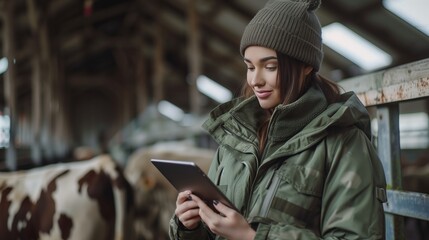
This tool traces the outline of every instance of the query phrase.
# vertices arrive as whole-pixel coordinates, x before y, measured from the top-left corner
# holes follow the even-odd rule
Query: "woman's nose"
[[[255,69],[253,73],[250,77],[250,81],[249,84],[253,86],[259,86],[263,84],[263,79],[261,75],[260,71],[256,70]]]

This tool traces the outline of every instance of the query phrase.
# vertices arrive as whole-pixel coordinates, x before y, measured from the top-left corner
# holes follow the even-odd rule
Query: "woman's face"
[[[276,51],[268,48],[257,46],[249,46],[244,53],[244,61],[247,66],[247,82],[258,99],[260,106],[264,109],[272,109],[282,102],[281,97],[281,93],[278,82],[278,63]]]

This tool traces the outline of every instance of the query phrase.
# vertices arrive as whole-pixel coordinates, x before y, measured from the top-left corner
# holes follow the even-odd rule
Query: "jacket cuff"
[[[173,228],[170,228],[170,238],[177,240],[184,239],[203,239],[206,237],[205,230],[203,226],[204,225],[200,223],[197,228],[192,230],[186,229],[176,216],[174,216],[170,224]]]
[[[254,239],[256,240],[263,239],[268,239],[268,236],[270,231],[271,225],[267,224],[260,223],[257,228],[256,230],[256,234]]]

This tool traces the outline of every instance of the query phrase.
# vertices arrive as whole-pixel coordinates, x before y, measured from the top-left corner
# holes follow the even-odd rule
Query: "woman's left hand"
[[[256,233],[250,226],[246,220],[241,214],[234,210],[219,202],[214,202],[213,204],[215,208],[219,213],[217,213],[210,208],[205,202],[193,194],[191,194],[192,199],[198,204],[199,208],[199,214],[201,218],[210,229],[214,233],[230,240],[234,240],[238,239],[243,240],[249,239],[249,240],[253,239]]]

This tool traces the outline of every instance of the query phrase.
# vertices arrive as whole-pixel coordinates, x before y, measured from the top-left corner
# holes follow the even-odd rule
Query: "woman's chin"
[[[259,100],[259,103],[262,109],[269,110],[274,108],[277,104],[275,104],[264,101]]]

